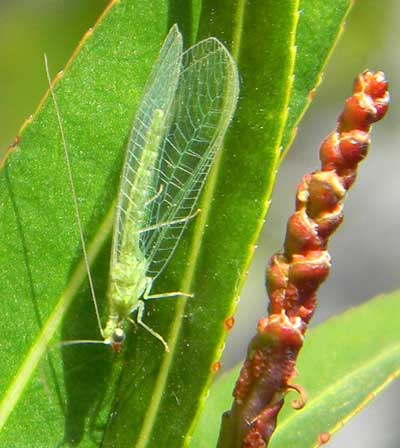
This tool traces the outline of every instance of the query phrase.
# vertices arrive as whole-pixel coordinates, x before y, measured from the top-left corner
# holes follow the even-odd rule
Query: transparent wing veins
[[[182,57],[182,36],[175,25],[170,31],[162,47],[158,58],[147,81],[142,99],[137,111],[129,140],[121,177],[119,195],[117,203],[116,218],[114,229],[111,266],[115,265],[120,255],[122,241],[126,238],[137,238],[137,236],[123,234],[133,227],[147,226],[147,222],[133,222],[136,218],[138,210],[144,209],[144,216],[150,216],[152,204],[147,202],[147,198],[156,195],[158,178],[144,187],[142,192],[135,189],[135,179],[140,168],[144,149],[148,143],[147,138],[152,122],[154,111],[158,109],[162,111],[166,117],[170,116],[170,111],[176,91],[181,71]],[[168,117],[164,126],[168,126]],[[147,221],[152,220],[147,217]]]
[[[142,249],[149,263],[148,276],[155,278],[162,272],[172,255],[188,222],[185,217],[192,215],[217,151],[221,147],[223,138],[233,114],[236,105],[238,93],[238,77],[235,63],[226,49],[217,39],[209,38],[192,47],[183,54],[183,66],[172,108],[174,114],[160,158],[159,181],[163,186],[163,193],[151,206],[149,225],[154,226],[158,223],[176,222],[168,226],[164,225],[142,235]]]

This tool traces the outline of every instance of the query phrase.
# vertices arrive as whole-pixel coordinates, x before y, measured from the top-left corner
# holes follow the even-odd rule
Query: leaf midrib
[[[177,346],[187,301],[181,297],[177,302],[175,309],[175,316],[172,323],[168,339],[168,344],[171,352],[164,354],[155,385],[143,422],[140,433],[136,442],[136,448],[145,448],[150,436],[161,404],[163,393],[173,361]],[[192,239],[191,249],[188,255],[188,260],[197,260],[200,250],[204,232],[209,218],[213,196],[216,188],[224,146],[217,155],[207,181],[202,198],[201,208],[202,212],[199,217],[194,230]],[[237,12],[235,24],[234,41],[235,45],[231,52],[236,62],[238,59],[243,26],[244,8],[247,0],[239,0],[237,8]],[[189,291],[198,262],[194,261],[188,265],[183,277],[182,286],[182,291]]]

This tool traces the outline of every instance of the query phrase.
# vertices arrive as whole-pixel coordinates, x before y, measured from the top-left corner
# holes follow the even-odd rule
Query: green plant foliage
[[[101,446],[187,446],[213,374],[212,365],[219,359],[226,334],[223,321],[232,314],[264,218],[276,173],[282,134],[286,121],[294,68],[294,44],[299,7],[297,1],[286,2],[277,8],[274,1],[246,4],[227,0],[216,6],[204,0],[201,11],[198,0],[179,8],[180,2],[161,0],[120,0],[112,3],[95,28],[85,36],[55,88],[68,142],[85,235],[91,258],[97,296],[104,314],[113,208],[126,141],[144,83],[166,34],[172,24],[178,23],[188,43],[213,34],[226,44],[237,60],[241,79],[241,96],[237,113],[221,154],[211,173],[202,201],[202,213],[186,234],[169,268],[155,287],[161,291],[189,289],[196,297],[187,301],[165,300],[147,305],[146,322],[167,338],[172,352],[167,356],[160,344],[144,331],[132,329],[125,353],[115,357],[105,346],[84,345],[59,348],[57,340],[100,339],[86,282],[81,248],[54,107],[47,97],[34,116],[21,130],[19,145],[9,151],[0,176],[2,242],[0,246],[1,278],[1,314],[4,322],[0,328],[2,368],[0,414],[0,446],[32,447],[74,444],[83,447]],[[320,37],[330,49],[335,34]],[[315,63],[321,68],[326,53]]]
[[[163,335],[169,331],[161,326],[163,321],[169,323],[173,347],[170,358],[152,349],[153,343],[145,334],[138,334],[137,352],[132,348],[129,352],[117,394],[116,419],[111,421],[105,437],[105,446],[111,446],[115,441],[122,446],[132,439],[137,447],[152,446],[180,446],[187,443],[187,435],[195,423],[212,377],[212,365],[219,359],[225,337],[224,320],[233,314],[239,289],[262,223],[275,174],[274,170],[279,153],[279,144],[287,109],[293,66],[293,39],[297,18],[295,1],[279,8],[272,8],[270,2],[248,8],[233,29],[229,18],[238,13],[236,4],[229,2],[223,10],[203,4],[199,27],[199,39],[212,34],[225,43],[238,61],[241,84],[240,99],[236,115],[225,142],[225,147],[210,176],[201,206],[203,219],[191,234],[192,238],[191,247],[182,244],[165,277],[158,286],[159,290],[181,289],[194,291],[195,299],[170,305],[158,303],[153,306],[158,311],[146,321],[154,328],[160,328]],[[260,42],[256,49],[253,44],[261,34],[274,37]],[[192,264],[186,267],[188,252]],[[147,343],[151,344],[147,353],[143,348]],[[243,34],[239,47],[237,35]],[[218,27],[207,26],[218,22]],[[274,92],[267,97],[265,91]],[[216,13],[219,19],[211,20]]]
[[[299,19],[296,34],[296,60],[294,72],[294,80],[289,105],[289,112],[282,141],[283,156],[288,149],[295,135],[296,127],[312,99],[312,95],[322,78],[322,71],[342,29],[343,22],[351,7],[351,2],[347,0],[339,0],[335,2],[327,2],[323,0],[301,0],[299,6]]]
[[[298,367],[299,374],[294,382],[305,388],[308,398],[306,405],[300,412],[291,408],[291,400],[297,398],[293,392],[289,394],[279,419],[277,429],[271,441],[271,448],[281,448],[291,446],[306,448],[316,446],[319,435],[325,432],[333,433],[358,412],[386,386],[400,375],[400,345],[398,335],[398,330],[400,323],[400,291],[373,299],[362,305],[333,318],[311,330],[306,337],[304,346],[299,356]],[[190,448],[214,446],[218,436],[219,424],[218,417],[226,410],[230,408],[232,399],[231,392],[239,372],[240,366],[222,376],[212,387],[210,395]]]

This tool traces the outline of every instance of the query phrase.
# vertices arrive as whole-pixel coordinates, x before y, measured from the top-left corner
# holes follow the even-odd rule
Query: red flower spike
[[[337,132],[333,132],[322,142],[320,149],[320,158],[322,169],[325,171],[334,170],[338,167],[343,165],[343,157],[339,147],[339,135]]]
[[[269,299],[269,316],[259,321],[256,334],[249,345],[248,352],[233,394],[234,400],[231,411],[224,413],[218,448],[266,448],[276,425],[277,416],[283,404],[285,394],[293,388],[301,395],[294,407],[302,407],[305,403],[305,394],[301,387],[291,383],[296,374],[295,365],[307,327],[316,307],[316,293],[321,283],[327,278],[330,268],[330,257],[326,249],[329,238],[343,220],[343,201],[347,191],[356,179],[358,165],[366,156],[370,141],[369,134],[371,124],[384,116],[389,105],[389,94],[383,72],[365,72],[356,79],[352,95],[346,102],[335,129],[323,142],[320,149],[321,170],[304,176],[297,189],[295,213],[289,218],[283,252],[272,257],[266,274]],[[329,441],[330,433],[322,433],[319,439],[320,445]]]
[[[363,131],[357,130],[353,130],[349,132],[344,132],[340,135],[339,148],[338,148],[343,159],[343,168],[350,168],[355,169],[358,163],[366,157],[368,148],[370,143],[369,133]],[[336,167],[335,170],[339,171]],[[338,168],[340,169],[340,165]]]
[[[287,230],[285,239],[284,254],[287,258],[289,262],[292,254],[299,253],[303,253],[309,250],[317,250],[323,246],[319,237],[316,225],[307,215],[304,210],[296,212],[288,219]]]
[[[308,184],[308,189],[309,199],[306,205],[306,211],[309,218],[313,220],[321,216],[334,210],[344,197],[346,192],[342,184],[341,179],[334,171],[320,171],[312,174]]]
[[[327,241],[330,236],[337,228],[341,224],[343,220],[342,207],[341,207],[333,211],[325,213],[324,215],[314,220],[318,226],[318,231],[320,239],[324,242],[324,247],[326,247]]]
[[[346,102],[345,108],[339,118],[337,129],[340,132],[353,129],[359,129],[368,131],[371,124],[382,119],[386,112],[389,104],[388,84],[383,73],[379,71],[375,73],[366,71],[355,80],[353,96],[349,98]]]

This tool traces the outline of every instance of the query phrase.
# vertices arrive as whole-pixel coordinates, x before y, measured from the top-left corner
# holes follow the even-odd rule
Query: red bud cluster
[[[329,274],[330,258],[327,248],[329,238],[343,220],[343,201],[347,191],[355,181],[359,162],[366,156],[370,141],[369,134],[371,124],[381,119],[386,112],[389,102],[387,83],[382,72],[374,73],[367,71],[357,77],[352,96],[347,99],[336,128],[323,142],[320,149],[321,170],[305,175],[298,186],[296,197],[296,210],[288,221],[283,253],[275,254],[271,259],[267,272],[267,289],[270,300],[268,317],[259,321],[257,334],[250,343],[246,359],[235,388],[232,410],[224,415],[219,444],[219,448],[265,448],[275,428],[277,415],[283,404],[284,396],[289,389],[301,389],[291,383],[296,373],[295,366],[298,353],[302,346],[305,331],[316,306],[316,291]],[[303,400],[297,407],[305,404]]]

